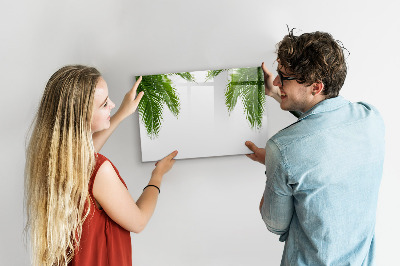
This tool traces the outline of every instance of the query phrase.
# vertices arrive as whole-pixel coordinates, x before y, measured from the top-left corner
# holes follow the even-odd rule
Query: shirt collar
[[[298,122],[299,121],[311,115],[331,111],[339,108],[345,105],[351,103],[340,95],[339,96],[332,98],[327,99],[320,102],[304,113],[298,118]]]

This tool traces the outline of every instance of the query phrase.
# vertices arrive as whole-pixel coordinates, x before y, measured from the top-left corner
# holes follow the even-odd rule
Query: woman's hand
[[[265,94],[273,98],[279,102],[280,104],[281,100],[281,96],[279,87],[273,85],[274,77],[270,71],[268,70],[263,62],[261,66],[264,74],[264,80],[265,90]]]
[[[161,160],[155,163],[156,168],[152,171],[153,176],[160,176],[160,177],[167,173],[172,167],[175,162],[174,158],[178,153],[177,149],[170,154]]]
[[[135,112],[144,93],[143,91],[141,92],[137,95],[136,94],[137,89],[143,77],[139,77],[139,78],[135,83],[130,91],[127,92],[121,104],[121,105],[116,113],[117,114],[121,115],[122,119],[123,119]]]

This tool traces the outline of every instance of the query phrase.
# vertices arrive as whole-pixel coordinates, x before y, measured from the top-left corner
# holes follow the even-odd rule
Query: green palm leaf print
[[[164,106],[166,106],[177,119],[180,112],[180,102],[179,97],[169,76],[176,75],[189,82],[196,82],[194,76],[189,72],[143,76],[137,92],[143,91],[145,92],[139,104],[138,108],[141,121],[144,125],[148,136],[153,139],[158,137],[162,125]],[[246,116],[251,128],[260,129],[262,126],[262,118],[265,111],[265,93],[262,69],[259,67],[255,68],[247,68],[208,70],[205,81],[215,78],[221,73],[225,71],[231,71],[225,93],[225,104],[229,112],[233,111],[240,97],[243,104]]]
[[[237,103],[238,98],[240,97],[245,110],[246,118],[250,124],[251,128],[261,129],[262,125],[262,118],[265,111],[265,93],[263,75],[261,67],[255,68],[242,68],[232,69],[232,72],[230,76],[230,80],[227,86],[227,90],[225,92],[225,103],[230,113],[233,110]]]
[[[162,125],[163,113],[163,108],[165,104],[174,116],[178,117],[180,109],[180,105],[179,98],[174,87],[172,87],[172,81],[168,77],[168,75],[160,74],[162,75],[153,75],[143,76],[137,91],[139,92],[144,91],[144,94],[139,104],[138,109],[142,122],[146,128],[147,134],[151,139],[157,138]]]

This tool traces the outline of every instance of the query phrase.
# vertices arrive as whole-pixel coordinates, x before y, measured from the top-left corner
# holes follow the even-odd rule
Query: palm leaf
[[[237,100],[239,96],[241,93],[241,86],[233,85],[230,81],[227,85],[227,89],[225,92],[225,103],[228,109],[228,113],[229,112],[233,111],[234,107],[236,106]]]
[[[138,108],[141,121],[144,125],[148,136],[152,139],[158,136],[160,130],[163,117],[164,104],[167,106],[174,116],[178,116],[180,109],[179,97],[176,93],[176,89],[172,87],[172,82],[167,75],[149,75],[147,76],[143,76],[138,88],[138,93],[143,90],[144,94],[139,104]]]
[[[172,83],[170,79],[169,79],[167,75],[159,75],[162,76],[163,84],[163,89],[158,91],[160,96],[168,107],[171,112],[177,117],[179,114],[180,108],[180,104],[178,95],[176,93],[176,89],[172,87]]]
[[[186,80],[190,82],[195,82],[195,78],[193,76],[190,72],[183,72],[179,73],[173,73],[170,75],[177,75]]]
[[[246,118],[250,124],[251,128],[261,129],[262,125],[262,118],[265,111],[265,91],[262,71],[260,67],[256,68],[245,68],[233,69],[232,72],[230,81],[227,86],[227,89],[225,93],[225,103],[230,113],[233,110],[237,103],[238,98],[240,97],[245,110]]]
[[[226,69],[222,69],[218,70],[209,70],[207,74],[205,82],[206,81],[207,81],[217,76],[222,72],[228,70]]]

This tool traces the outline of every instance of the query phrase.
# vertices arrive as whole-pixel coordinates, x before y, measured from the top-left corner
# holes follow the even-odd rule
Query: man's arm
[[[254,161],[267,165],[266,166],[266,170],[267,180],[265,190],[259,206],[260,212],[268,230],[276,234],[281,235],[288,231],[294,209],[292,193],[291,189],[287,184],[288,175],[284,165],[283,164],[283,159],[279,149],[277,147],[272,141],[268,141],[265,149],[260,148],[250,141],[246,141],[245,145],[254,153],[245,155]]]
[[[288,231],[294,210],[292,190],[288,183],[288,172],[283,162],[283,158],[280,151],[273,141],[267,141],[266,150],[266,171],[267,179],[264,194],[260,203],[260,211],[262,218],[266,225],[269,231],[279,235],[283,235]],[[284,237],[279,240],[284,241]]]
[[[99,152],[105,143],[113,132],[124,119],[130,115],[136,110],[139,103],[144,93],[145,92],[140,92],[136,97],[136,92],[139,85],[142,79],[141,76],[135,83],[130,91],[126,94],[120,107],[116,113],[111,117],[110,122],[110,128],[94,133],[92,136],[94,148],[96,152]]]
[[[279,195],[274,191],[270,188],[267,185],[260,203],[260,211],[262,218],[268,229],[271,232],[278,235],[282,235],[286,233],[289,229],[294,210],[293,200],[292,196],[284,195]]]

